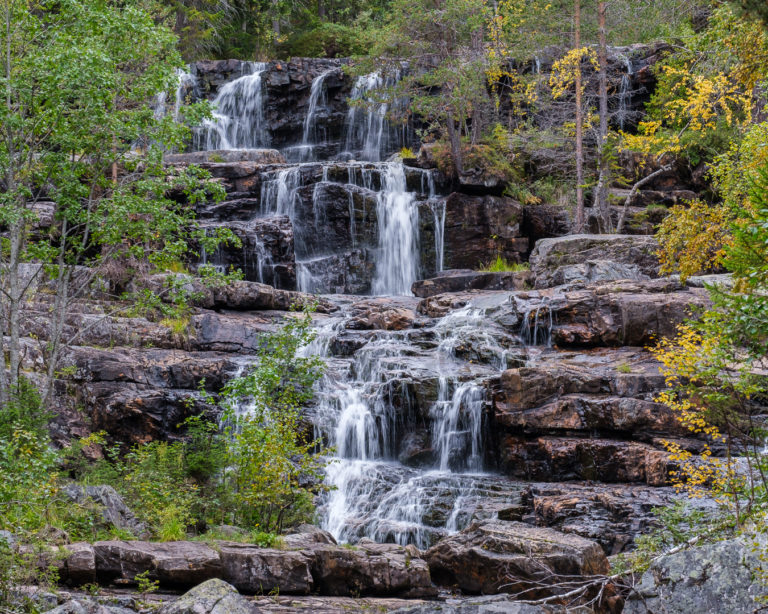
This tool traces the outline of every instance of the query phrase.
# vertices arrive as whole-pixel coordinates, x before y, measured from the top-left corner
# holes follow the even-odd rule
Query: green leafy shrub
[[[320,23],[315,27],[307,31],[303,31],[291,37],[278,47],[278,53],[284,57],[326,57],[330,58],[356,56],[366,54],[371,47],[372,41],[369,33],[356,27],[335,23]]]

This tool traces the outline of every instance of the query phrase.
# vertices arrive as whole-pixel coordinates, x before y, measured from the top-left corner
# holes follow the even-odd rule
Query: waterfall
[[[418,277],[419,257],[418,209],[414,194],[407,191],[405,173],[402,163],[390,163],[385,166],[382,189],[377,196],[377,213],[379,228],[379,250],[375,275],[373,281],[373,294],[378,295],[411,295],[411,287]]]
[[[631,60],[627,57],[623,57],[626,70],[622,75],[621,79],[619,95],[619,102],[618,117],[620,129],[624,130],[627,117],[629,113],[629,106],[631,103],[632,94],[631,87],[631,78],[634,73]]]
[[[295,199],[299,197],[296,192],[301,184],[301,178],[300,167],[296,166],[280,170],[270,178],[263,180],[260,197],[261,211],[262,215],[285,215],[293,219],[295,206]]]
[[[444,234],[446,207],[446,203],[443,199],[436,201],[430,201],[430,205],[433,215],[435,230],[435,252],[436,256],[435,260],[436,272],[443,272],[444,262]]]
[[[385,86],[386,82],[377,72],[358,78],[350,96],[351,103],[349,109],[346,124],[345,150],[351,157],[369,161],[380,161],[384,152],[388,149],[389,126],[386,118],[389,105],[382,103],[377,103],[370,97],[372,92]]]
[[[553,325],[552,311],[549,305],[550,299],[544,296],[534,307],[530,306],[525,307],[521,321],[520,331],[519,335],[522,342],[525,347],[540,345],[551,347],[551,333]],[[542,309],[546,310],[544,314],[541,313]]]
[[[426,548],[443,535],[463,529],[472,519],[483,515],[477,500],[497,497],[506,500],[513,495],[500,489],[493,495],[492,476],[478,473],[483,470],[482,427],[486,395],[482,381],[476,378],[465,381],[459,380],[457,353],[463,344],[493,347],[492,353],[501,357],[497,331],[491,330],[487,309],[469,305],[440,319],[429,336],[431,346],[420,359],[434,375],[438,393],[428,409],[429,422],[427,447],[434,457],[426,470],[410,469],[397,461],[402,439],[413,429],[406,417],[416,402],[397,382],[408,368],[408,353],[415,351],[407,331],[378,331],[364,345],[347,358],[332,360],[333,341],[346,330],[349,315],[338,314],[320,328],[318,335],[306,352],[326,356],[331,366],[317,387],[317,406],[312,414],[317,436],[326,439],[336,452],[326,470],[326,482],[334,488],[325,495],[319,510],[322,526],[340,540],[353,542],[362,537]],[[499,372],[492,367],[487,372],[489,376]]]
[[[439,396],[434,408],[436,426],[433,431],[433,446],[439,458],[439,470],[446,471],[456,467],[465,468],[470,471],[478,471],[482,470],[481,437],[482,411],[484,403],[484,392],[482,388],[472,383],[459,384],[452,393],[447,377],[440,377],[439,382]]]
[[[263,147],[269,145],[269,134],[265,126],[263,106],[264,98],[261,75],[267,69],[267,64],[250,62],[243,65],[244,75],[222,86],[213,102],[214,110],[212,119],[207,119],[195,133],[195,144],[197,149],[209,150],[222,149],[243,149]]]

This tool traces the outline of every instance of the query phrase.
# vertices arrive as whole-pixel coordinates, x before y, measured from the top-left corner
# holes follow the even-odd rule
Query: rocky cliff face
[[[683,432],[668,410],[653,400],[664,384],[646,344],[668,333],[708,300],[705,289],[658,276],[652,237],[629,235],[570,235],[565,211],[549,205],[524,206],[510,198],[448,180],[437,171],[385,159],[398,143],[378,110],[354,111],[345,99],[377,84],[375,79],[353,83],[336,60],[295,60],[258,65],[230,61],[197,63],[180,96],[229,97],[220,109],[242,109],[240,115],[221,117],[206,128],[216,139],[250,137],[262,148],[205,149],[167,157],[167,164],[201,164],[226,189],[225,201],[197,205],[198,218],[206,229],[230,228],[243,244],[189,259],[192,266],[240,267],[246,279],[212,291],[189,277],[182,280],[199,298],[187,329],[181,334],[141,318],[104,316],[110,304],[99,292],[75,305],[65,332],[80,332],[64,361],[76,367],[61,384],[62,411],[56,426],[59,441],[99,429],[123,445],[184,436],[177,426],[191,413],[216,414],[197,389],[201,380],[212,395],[252,360],[263,333],[275,329],[291,307],[317,300],[318,339],[311,349],[326,360],[329,368],[305,417],[336,452],[325,479],[333,488],[318,504],[319,521],[331,541],[281,552],[227,543],[215,549],[199,544],[165,546],[111,542],[79,547],[76,560],[64,566],[102,582],[130,582],[145,568],[165,584],[187,587],[222,573],[239,590],[342,595],[434,596],[434,582],[472,593],[528,590],[551,597],[559,577],[605,572],[606,556],[630,549],[636,536],[654,523],[652,509],[676,496],[666,483],[672,467],[661,442],[669,438],[696,452],[702,443]],[[25,369],[39,368],[41,359],[35,340],[48,313],[50,297],[43,295],[24,312],[23,328],[28,337]],[[476,270],[498,258],[530,267],[499,273]],[[637,79],[651,79],[638,65],[631,64]],[[359,545],[350,554],[333,539]],[[143,281],[162,288],[164,276]],[[236,119],[244,130],[226,132]]]

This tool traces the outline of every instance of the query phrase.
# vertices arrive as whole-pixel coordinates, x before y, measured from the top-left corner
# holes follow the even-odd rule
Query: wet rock
[[[531,269],[536,277],[536,288],[545,288],[554,286],[578,275],[591,274],[594,278],[602,275],[631,274],[635,276],[657,277],[659,265],[655,253],[659,246],[654,237],[640,235],[571,235],[563,237],[543,239],[538,241],[530,257]],[[598,261],[602,263],[583,269],[573,269],[573,265],[584,265],[589,261]],[[606,265],[606,261],[625,266],[619,267]]]
[[[425,429],[413,430],[404,434],[400,442],[400,451],[397,459],[403,464],[410,467],[428,467],[433,465],[436,461],[436,457],[431,438],[431,434]]]
[[[293,228],[289,218],[284,215],[267,218],[256,218],[246,222],[203,223],[200,227],[210,234],[221,228],[229,229],[242,243],[239,247],[229,244],[221,244],[214,253],[206,257],[206,262],[226,271],[240,269],[246,281],[265,283],[275,287],[290,290],[296,288],[296,276],[293,233]]]
[[[464,292],[470,290],[523,290],[532,286],[534,278],[530,271],[500,272],[481,272],[465,269],[442,271],[436,277],[415,282],[412,287],[412,291],[415,296],[423,298],[450,292]]]
[[[371,284],[375,270],[375,255],[373,251],[368,249],[354,249],[341,254],[319,257],[304,261],[299,263],[299,276],[304,275],[303,287],[307,292],[335,294],[370,294]]]
[[[517,522],[496,522],[472,525],[460,533],[443,539],[424,554],[436,583],[458,585],[462,590],[472,593],[494,594],[499,592],[522,593],[525,598],[533,599],[551,595],[563,590],[555,585],[564,577],[607,573],[609,566],[605,554],[597,543],[572,535],[567,535],[550,529],[535,527]]]
[[[651,445],[629,441],[600,438],[554,437],[540,437],[531,439],[512,435],[503,435],[499,442],[499,467],[505,474],[518,479],[551,481],[588,480],[611,483],[646,483],[650,485],[661,486],[668,484],[670,470],[674,467],[667,452]]]
[[[352,317],[346,324],[346,328],[352,330],[386,330],[397,331],[406,329],[411,327],[416,317],[415,311],[407,306],[393,303],[391,299],[372,299],[355,303],[350,310]]]
[[[760,560],[760,538],[744,537],[707,545],[692,547],[662,558],[653,564],[627,599],[624,614],[686,614],[692,612],[723,612],[746,613],[760,610],[768,591],[760,576],[763,565]]]
[[[653,510],[668,505],[677,497],[674,489],[621,484],[615,485],[569,483],[532,484],[527,487],[523,495],[524,504],[533,516],[526,519],[538,525],[552,528],[564,533],[571,533],[598,542],[608,556],[633,549],[635,536],[645,533],[657,525],[658,519]]]
[[[240,595],[234,587],[220,579],[211,579],[195,587],[174,601],[166,604],[157,610],[157,614],[254,614],[258,611],[253,605]]]
[[[674,336],[679,323],[692,316],[696,310],[709,304],[707,291],[697,288],[683,288],[677,281],[667,279],[644,281],[620,281],[594,284],[582,289],[556,291],[537,296],[519,293],[515,297],[520,303],[519,309],[526,314],[526,327],[532,337],[535,328],[558,346],[609,346],[643,346],[662,336]]]
[[[313,578],[310,572],[310,556],[302,552],[268,549],[246,544],[230,543],[220,543],[217,547],[220,559],[222,577],[239,590],[250,593],[268,593],[274,590],[288,594],[309,594],[313,589]]]
[[[192,152],[176,154],[165,154],[164,159],[165,164],[176,165],[214,163],[221,163],[252,162],[260,164],[284,164],[286,161],[283,155],[276,149],[236,149],[232,150],[213,150]]]
[[[523,206],[510,198],[490,196],[471,196],[454,192],[445,201],[444,241],[445,245],[444,264],[446,268],[459,269],[474,269],[493,261],[499,256],[510,262],[521,262],[528,247],[528,241],[522,234],[520,227],[523,214]]]
[[[97,576],[101,582],[112,582],[120,584],[133,584],[138,574],[148,571],[150,578],[157,580],[164,586],[191,587],[220,575],[223,570],[219,555],[214,549],[202,543],[194,542],[167,542],[161,543],[138,541],[104,541],[93,544]]]
[[[127,530],[136,537],[143,538],[148,537],[148,530],[145,524],[137,519],[134,513],[125,503],[122,498],[113,487],[107,485],[87,486],[83,487],[77,484],[70,484],[63,488],[63,493],[74,502],[81,505],[89,500],[103,508],[102,515],[103,520],[106,524],[119,529]]]

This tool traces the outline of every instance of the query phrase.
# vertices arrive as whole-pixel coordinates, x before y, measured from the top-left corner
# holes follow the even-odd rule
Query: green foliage
[[[520,272],[530,270],[530,264],[526,262],[522,263],[512,263],[508,261],[500,255],[497,255],[496,259],[479,269],[481,272]]]
[[[86,483],[111,484],[118,490],[158,540],[181,540],[189,533],[224,524],[234,524],[245,529],[249,538],[273,545],[275,536],[282,528],[312,520],[315,495],[324,489],[322,471],[325,462],[317,452],[319,447],[302,424],[300,410],[313,396],[313,385],[323,373],[323,363],[318,357],[305,354],[314,336],[311,317],[312,306],[307,306],[303,313],[296,313],[276,332],[264,335],[255,365],[243,375],[230,381],[222,392],[225,427],[221,428],[205,416],[194,416],[184,421],[186,436],[177,442],[157,441],[135,446],[122,456],[118,446],[108,451],[106,460],[84,469],[79,478]],[[206,396],[201,384],[201,396]]]
[[[322,376],[323,363],[317,356],[301,356],[301,349],[308,346],[314,338],[310,312],[313,307],[307,307],[301,316],[294,317],[279,331],[265,338],[255,366],[243,375],[229,382],[224,391],[225,404],[230,410],[231,457],[227,475],[236,505],[236,518],[243,526],[256,527],[267,532],[279,532],[284,526],[312,519],[314,495],[322,488],[322,469],[325,461],[313,453],[318,445],[301,424],[300,408],[313,397],[312,385]],[[237,407],[248,406],[247,414],[237,415]]]
[[[755,168],[749,158],[741,168],[749,188],[746,201],[738,203],[731,241],[724,249],[724,263],[734,276],[733,288],[717,287],[709,288],[714,305],[695,320],[681,325],[675,338],[661,340],[653,352],[660,361],[668,389],[656,398],[672,409],[683,426],[705,440],[702,451],[695,455],[674,441],[664,442],[678,468],[673,477],[676,487],[694,497],[709,496],[718,503],[717,525],[706,533],[717,536],[733,528],[765,527],[768,498],[768,460],[763,453],[766,432],[762,424],[764,398],[768,395],[768,377],[764,372],[765,349],[768,336],[768,195],[768,160],[763,159]],[[720,449],[720,458],[714,451],[715,446]],[[742,457],[741,465],[735,458]]]
[[[327,22],[318,24],[315,28],[295,34],[279,45],[277,52],[284,57],[345,57],[361,55],[368,53],[373,43],[370,32],[364,31],[354,26]]]
[[[681,546],[698,536],[707,536],[711,539],[717,539],[730,531],[733,527],[729,522],[717,514],[713,515],[710,510],[698,509],[682,499],[677,499],[667,506],[654,509],[656,527],[647,533],[638,537],[635,542],[636,548],[631,552],[618,555],[612,562],[612,573],[642,573],[647,570],[652,560],[672,548]]]
[[[5,50],[3,102],[0,106],[0,121],[6,133],[0,145],[0,175],[4,180],[0,196],[0,224],[6,230],[0,243],[3,265],[0,285],[8,307],[0,311],[0,328],[11,333],[6,347],[10,361],[8,380],[0,376],[0,403],[19,393],[19,333],[10,323],[24,304],[32,299],[37,285],[13,283],[23,263],[39,262],[54,287],[55,300],[43,356],[49,371],[41,387],[44,404],[50,402],[62,344],[72,340],[61,332],[71,298],[83,294],[92,282],[105,279],[107,272],[118,272],[112,280],[118,289],[153,268],[163,270],[183,260],[195,244],[209,250],[227,237],[207,235],[194,220],[195,203],[223,198],[223,188],[202,168],[168,169],[163,164],[163,152],[184,146],[190,128],[169,116],[157,117],[152,106],[158,92],[173,90],[178,82],[174,70],[181,65],[173,32],[156,22],[140,0],[116,3],[105,0],[75,0],[31,5],[23,0],[8,0],[1,15],[0,43]],[[35,205],[43,195],[54,204],[49,234],[28,232],[36,220]],[[188,122],[198,121],[209,111],[208,104],[187,106],[183,114]],[[95,276],[73,274],[77,267],[87,267]]]
[[[134,579],[137,581],[137,590],[143,595],[155,592],[159,589],[159,581],[149,579],[150,570],[147,570],[136,575]]]

